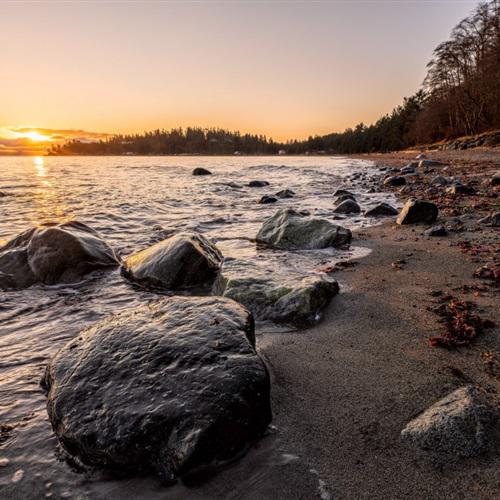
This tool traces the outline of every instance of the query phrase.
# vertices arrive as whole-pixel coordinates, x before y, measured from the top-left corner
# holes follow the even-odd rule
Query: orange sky
[[[60,140],[65,137],[99,137],[101,133],[132,132],[181,126],[213,126],[265,134],[279,141],[338,131],[361,121],[371,123],[417,89],[425,74],[425,67],[436,44],[447,38],[452,27],[474,8],[476,1],[419,2],[366,1],[344,2],[122,2],[100,3],[26,2],[3,2],[0,6],[0,44],[2,48],[0,110],[0,153],[35,153],[47,146],[32,131]]]

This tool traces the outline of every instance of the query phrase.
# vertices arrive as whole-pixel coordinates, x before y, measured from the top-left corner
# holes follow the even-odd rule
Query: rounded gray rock
[[[276,248],[287,249],[317,249],[342,246],[350,243],[352,236],[352,232],[348,229],[334,224],[327,220],[304,216],[292,209],[280,209],[271,217],[265,220],[256,237],[256,241]]]
[[[0,248],[0,288],[7,289],[15,289],[24,288],[39,282],[49,285],[60,283],[71,283],[81,280],[84,275],[94,270],[118,266],[119,261],[113,250],[100,236],[95,230],[76,220],[59,224],[45,224],[24,232]]]
[[[335,207],[334,210],[335,213],[347,214],[354,213],[360,213],[360,207],[357,202],[351,199],[345,199],[345,200]]]
[[[393,207],[387,203],[383,202],[366,211],[364,215],[368,217],[372,217],[393,216],[398,214],[398,211]]]
[[[122,263],[122,273],[131,280],[150,286],[174,290],[200,286],[215,279],[223,259],[222,255],[215,245],[202,235],[197,233],[184,232],[176,234],[146,249],[131,255]]]

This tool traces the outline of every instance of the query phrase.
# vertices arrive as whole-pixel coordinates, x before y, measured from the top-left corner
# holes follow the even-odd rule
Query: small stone
[[[448,180],[445,177],[441,176],[437,176],[433,178],[430,183],[434,185],[441,185],[443,186],[448,184]]]
[[[475,193],[475,189],[469,186],[464,185],[459,183],[457,183],[452,186],[446,189],[446,193],[453,195],[462,194],[473,194]]]
[[[405,174],[411,174],[415,173],[415,169],[412,165],[408,165],[404,167],[403,166],[400,170],[400,173]]]
[[[279,198],[290,198],[294,197],[296,193],[292,190],[286,189],[284,190],[282,190],[276,193],[275,196]]]
[[[434,203],[422,200],[413,200],[411,199],[406,202],[397,219],[397,223],[401,225],[410,224],[419,224],[417,223],[431,224],[436,221],[438,213],[438,208]]]
[[[259,204],[268,204],[277,202],[278,200],[276,197],[267,195],[263,195],[259,201]]]
[[[340,195],[342,196],[335,197],[333,201],[334,205],[337,206],[344,202],[344,201],[349,200],[356,202],[355,197],[351,195]]]
[[[336,197],[344,195],[349,195],[353,198],[355,198],[355,197],[353,193],[347,190],[343,189],[337,189],[333,194],[334,197]]]
[[[390,176],[385,179],[383,183],[386,186],[401,186],[406,184],[406,180],[404,177],[400,176]]]
[[[490,226],[495,227],[500,227],[500,212],[496,212],[489,215],[479,220],[479,223]]]
[[[337,213],[345,214],[354,213],[360,213],[360,206],[354,200],[350,199],[345,200],[335,207],[334,212]]]
[[[206,169],[201,167],[198,167],[193,170],[192,175],[196,176],[213,175],[211,174],[213,173]]]
[[[398,214],[398,212],[395,208],[390,205],[386,203],[381,203],[370,209],[365,212],[365,216],[369,217],[388,216],[393,216]]]
[[[440,226],[436,226],[432,227],[424,232],[425,236],[435,237],[447,236],[447,231],[445,227],[442,225],[438,225]]]
[[[253,180],[248,183],[249,188],[250,187],[259,187],[257,188],[268,186],[270,182],[266,181],[258,180]]]
[[[422,159],[421,161],[420,159],[418,166],[425,169],[431,167],[445,166],[446,164],[440,161],[434,160]]]

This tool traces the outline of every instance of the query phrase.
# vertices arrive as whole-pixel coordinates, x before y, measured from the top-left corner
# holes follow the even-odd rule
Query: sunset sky
[[[338,131],[362,121],[369,124],[418,89],[435,45],[448,38],[451,28],[477,5],[477,1],[372,1],[242,2],[15,2],[3,1],[0,5],[1,86],[0,101],[0,153],[35,153],[47,145],[47,139],[58,141],[71,137],[94,139],[104,133],[133,132],[178,126],[215,126],[265,134],[279,140]]]

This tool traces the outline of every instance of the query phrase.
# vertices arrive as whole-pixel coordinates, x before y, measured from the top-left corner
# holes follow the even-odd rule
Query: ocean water
[[[196,230],[214,240],[225,256],[250,260],[264,267],[272,266],[282,272],[292,268],[305,274],[316,272],[323,266],[367,253],[354,242],[351,250],[288,252],[258,249],[253,240],[263,220],[281,206],[310,211],[311,215],[334,219],[333,193],[338,188],[348,188],[354,192],[363,210],[383,200],[398,205],[388,193],[369,193],[371,182],[381,174],[372,163],[338,157],[5,157],[0,161],[0,216],[0,245],[34,225],[76,219],[94,228],[112,245],[119,256],[126,256],[164,238],[176,230]],[[107,315],[158,299],[157,294],[132,287],[116,270],[90,274],[82,281],[73,285],[49,286],[40,285],[19,291],[0,292],[0,498],[123,498],[126,492],[135,491],[134,497],[164,498],[167,493],[154,478],[137,478],[119,481],[97,472],[84,474],[74,470],[62,459],[46,415],[44,395],[39,385],[47,360],[64,344],[84,328]],[[292,189],[296,197],[265,205],[257,203],[263,194],[273,194],[282,189]],[[356,214],[335,222],[353,229],[377,222]],[[191,176],[193,168],[202,166],[213,172],[211,176]],[[261,188],[247,187],[250,180],[267,180],[271,185]],[[273,330],[273,325],[258,325],[257,334]],[[167,495],[187,496],[174,488]],[[286,335],[286,331],[276,329],[277,334]]]

